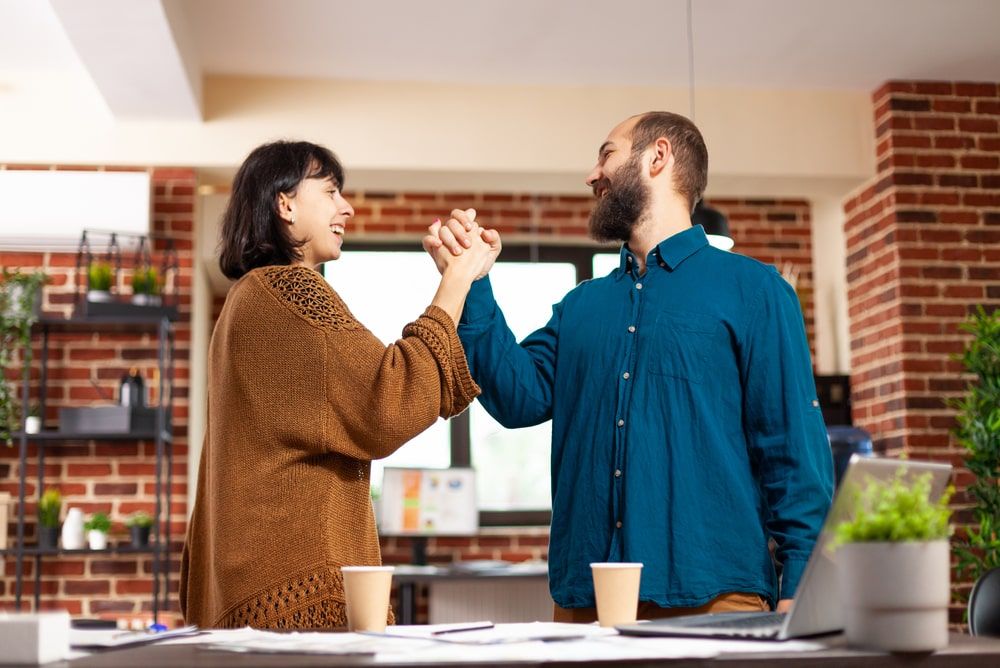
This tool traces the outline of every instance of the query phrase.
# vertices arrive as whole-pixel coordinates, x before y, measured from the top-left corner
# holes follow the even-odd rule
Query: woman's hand
[[[481,228],[475,221],[475,209],[461,210],[456,209],[451,212],[451,218],[444,224],[437,220],[428,229],[428,234],[422,240],[423,248],[432,256],[439,271],[443,273],[454,258],[460,257],[471,249],[480,250],[477,243],[482,242],[489,246],[489,251],[474,279],[482,278],[489,272],[502,249],[502,245],[499,233],[495,230]]]

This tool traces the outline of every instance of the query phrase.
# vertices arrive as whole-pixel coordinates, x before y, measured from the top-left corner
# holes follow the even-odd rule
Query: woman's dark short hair
[[[344,168],[330,149],[308,142],[277,141],[259,146],[250,153],[235,175],[229,202],[223,216],[219,260],[222,272],[230,279],[238,279],[254,268],[272,265],[287,265],[301,260],[301,243],[294,240],[286,223],[280,218],[278,208],[278,194],[294,195],[300,183],[307,178],[332,179],[337,188],[344,187]]]

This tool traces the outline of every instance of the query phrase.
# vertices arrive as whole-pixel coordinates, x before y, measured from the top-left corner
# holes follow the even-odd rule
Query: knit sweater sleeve
[[[304,268],[279,268],[268,279],[292,309],[324,333],[324,348],[321,352],[327,380],[323,405],[326,449],[360,459],[375,459],[387,456],[434,423],[438,417],[448,418],[464,411],[480,391],[471,376],[455,324],[443,310],[432,306],[402,331],[402,338],[387,346],[356,320],[339,297],[317,272]]]

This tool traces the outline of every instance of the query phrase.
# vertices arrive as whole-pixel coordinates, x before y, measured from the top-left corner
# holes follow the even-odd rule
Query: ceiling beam
[[[175,0],[49,0],[80,60],[94,82],[116,120],[158,119],[163,120],[202,121],[202,76],[194,40],[180,2]]]

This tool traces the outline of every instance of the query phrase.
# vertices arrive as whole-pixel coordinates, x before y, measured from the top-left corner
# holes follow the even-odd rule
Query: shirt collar
[[[655,249],[661,265],[672,271],[684,261],[702,248],[709,244],[703,228],[699,225],[694,225],[689,229],[676,233],[660,242]],[[634,254],[630,250],[627,243],[620,248],[620,276],[630,272],[635,262]],[[647,262],[647,266],[653,263]]]
[[[657,247],[657,251],[661,259],[671,271],[692,255],[708,245],[707,237],[702,226],[693,224],[689,229],[676,233],[660,242]]]

